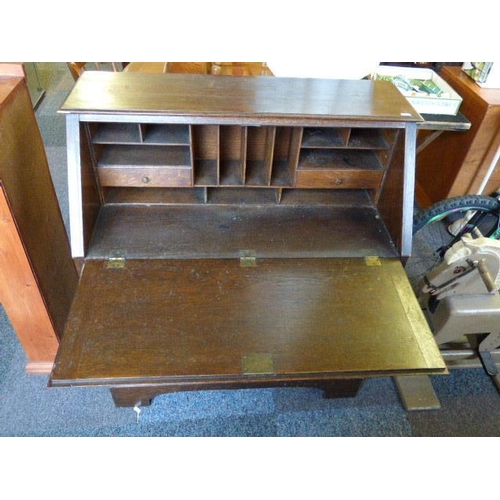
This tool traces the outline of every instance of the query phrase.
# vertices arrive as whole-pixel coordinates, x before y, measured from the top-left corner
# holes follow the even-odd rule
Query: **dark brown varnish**
[[[411,242],[412,181],[416,123],[422,120],[398,91],[386,82],[128,73],[82,75],[61,110],[68,115],[68,136],[80,145],[78,162],[70,155],[70,169],[82,171],[82,245],[83,273],[51,378],[51,386],[109,385],[117,405],[147,404],[156,394],[178,390],[289,386],[314,386],[333,396],[352,396],[366,377],[445,372],[446,368],[411,289],[401,263]],[[119,266],[111,259],[123,257]]]
[[[151,259],[127,260],[124,268],[109,268],[104,260],[88,260],[85,267],[63,347],[52,376],[53,383],[104,383],[123,384],[138,383],[145,378],[163,382],[188,382],[197,377],[245,381],[249,374],[243,373],[243,360],[246,355],[258,353],[269,355],[273,362],[272,376],[317,378],[374,376],[381,373],[425,372],[432,369],[422,347],[425,323],[419,318],[414,322],[417,309],[409,300],[412,292],[405,280],[401,263],[396,259],[384,259],[381,266],[368,266],[363,258],[307,259],[261,259],[255,267],[241,267],[238,259]]]

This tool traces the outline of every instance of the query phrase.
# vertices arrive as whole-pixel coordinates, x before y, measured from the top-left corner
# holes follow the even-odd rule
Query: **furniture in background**
[[[69,243],[51,177],[42,140],[35,117],[22,65],[0,63],[0,289],[0,300],[27,355],[27,371],[31,373],[48,373],[51,369],[78,281],[78,275],[70,253]]]
[[[218,75],[245,76],[274,76],[271,70],[265,62],[213,62],[211,65],[211,74]]]
[[[75,81],[80,77],[87,68],[87,65],[90,64],[94,65],[95,70],[101,70],[101,64],[105,64],[105,63],[93,62],[95,63],[83,62],[68,62],[67,64],[70,71]],[[112,71],[119,71],[117,63],[113,62],[108,63],[111,67]]]
[[[499,151],[500,145],[500,89],[483,89],[464,73],[460,67],[444,67],[440,74],[456,91],[463,99],[460,110],[472,124],[468,131],[458,134],[450,132],[444,132],[423,150],[419,154],[417,158],[416,193],[419,203],[424,207],[446,198],[468,194],[490,194],[500,187]]]
[[[131,62],[124,69],[125,72],[165,73],[185,73],[206,74],[210,74],[211,67],[211,63],[207,62]]]
[[[205,74],[209,74],[211,67],[211,63],[207,62],[166,62],[164,68],[164,72],[171,73],[186,73]]]
[[[329,396],[353,396],[366,377],[443,373],[447,370],[400,262],[411,252],[414,172],[418,114],[389,82],[211,76],[178,74],[85,72],[61,108],[67,120],[72,257],[86,261],[50,381],[52,387],[108,385],[117,405],[145,405],[157,394],[180,390],[291,386],[321,387]]]
[[[159,73],[192,73],[222,75],[243,76],[273,76],[271,71],[267,66],[265,62],[131,62],[123,71],[130,72]]]

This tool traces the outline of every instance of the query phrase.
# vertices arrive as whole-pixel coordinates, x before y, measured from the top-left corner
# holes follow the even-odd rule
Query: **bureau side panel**
[[[400,256],[404,258],[411,254],[412,238],[412,228],[414,203],[415,175],[416,128],[413,123],[399,132],[391,156],[389,165],[377,201],[379,212],[388,230]]]

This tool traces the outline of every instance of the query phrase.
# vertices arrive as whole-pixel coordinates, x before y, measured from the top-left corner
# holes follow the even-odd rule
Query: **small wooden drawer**
[[[350,189],[377,189],[380,185],[382,178],[382,172],[378,170],[347,170],[338,169],[333,170],[315,169],[308,170],[305,169],[297,171],[296,188],[327,188]]]
[[[192,169],[188,167],[99,167],[99,179],[102,186],[111,187],[192,187]]]
[[[98,167],[99,179],[102,186],[115,187],[193,187],[193,172],[189,146],[150,146],[110,145],[104,147],[98,161]]]

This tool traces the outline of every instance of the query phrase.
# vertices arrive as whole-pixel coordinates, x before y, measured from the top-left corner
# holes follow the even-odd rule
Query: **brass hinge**
[[[366,266],[381,266],[382,264],[380,258],[377,256],[365,256],[365,262]]]
[[[274,360],[272,355],[267,353],[252,353],[243,356],[242,361],[242,371],[243,375],[256,375],[275,374]]]
[[[124,268],[125,266],[125,258],[122,252],[112,252],[108,258],[106,267],[109,268]]]
[[[240,266],[243,267],[255,267],[257,266],[257,262],[256,253],[254,250],[244,250],[240,252]]]

